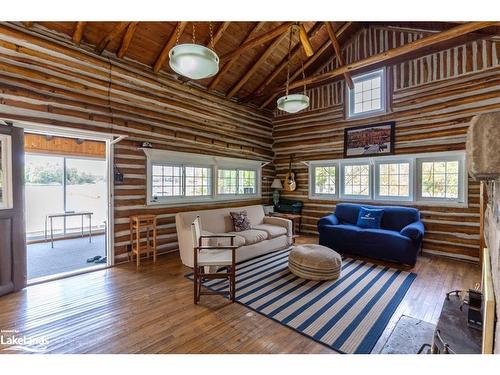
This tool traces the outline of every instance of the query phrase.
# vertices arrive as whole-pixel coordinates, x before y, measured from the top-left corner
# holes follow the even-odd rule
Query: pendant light
[[[178,44],[180,35],[180,27],[177,28],[177,39],[176,44],[169,52],[169,64],[173,71],[181,75],[195,80],[202,79],[214,76],[219,71],[219,58],[214,50],[214,45],[212,27],[211,21],[209,25],[211,45],[212,49],[196,43],[195,34],[196,30],[195,25],[193,21],[192,43]]]
[[[280,97],[277,101],[277,108],[282,111],[289,113],[296,113],[300,111],[309,107],[310,101],[309,97],[306,94],[305,75],[302,56],[302,49],[300,49],[301,53],[301,62],[302,76],[304,81],[303,94],[289,94],[291,50],[292,37],[293,35],[295,25],[292,25],[290,29],[290,33],[288,51],[287,76],[286,87],[286,91],[285,96]]]

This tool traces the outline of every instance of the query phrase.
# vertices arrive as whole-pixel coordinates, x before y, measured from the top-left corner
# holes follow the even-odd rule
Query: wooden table
[[[300,234],[301,226],[301,214],[282,213],[278,212],[269,213],[269,216],[279,217],[282,218],[287,219],[292,221],[292,232],[295,237],[299,234]]]
[[[54,248],[53,227],[53,219],[56,218],[63,217],[63,218],[75,216],[81,216],[81,236],[84,237],[84,224],[83,220],[84,216],[87,216],[89,220],[89,230],[88,234],[89,238],[89,243],[91,242],[92,230],[92,218],[93,212],[87,211],[70,211],[72,212],[67,212],[47,214],[45,217],[45,241],[47,241],[47,225],[50,220],[50,229],[51,247]]]

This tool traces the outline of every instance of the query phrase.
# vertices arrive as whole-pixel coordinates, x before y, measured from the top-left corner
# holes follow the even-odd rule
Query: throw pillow
[[[249,220],[247,214],[248,213],[244,210],[245,211],[235,212],[230,212],[235,232],[238,232],[247,230],[251,229],[250,221]]]
[[[369,209],[361,206],[358,216],[357,222],[357,226],[362,227],[360,228],[380,229],[381,222],[384,211],[383,209]]]

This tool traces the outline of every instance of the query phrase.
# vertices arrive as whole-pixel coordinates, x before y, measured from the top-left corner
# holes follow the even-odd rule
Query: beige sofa
[[[195,220],[196,216],[200,216],[202,228],[204,234],[214,234],[229,233],[235,235],[235,245],[239,247],[236,251],[236,258],[237,262],[252,258],[264,254],[288,248],[292,245],[292,224],[290,220],[274,217],[268,217],[264,215],[263,205],[252,205],[254,206],[235,207],[209,210],[186,212],[176,214],[176,226],[181,259],[184,265],[189,267],[193,267],[193,249],[194,245],[191,233],[191,224]],[[250,230],[235,233],[230,215],[230,212],[237,212],[246,210],[251,226]]]

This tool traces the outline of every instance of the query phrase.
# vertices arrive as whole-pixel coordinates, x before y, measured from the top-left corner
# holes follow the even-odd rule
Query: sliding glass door
[[[28,239],[42,238],[45,234],[45,219],[47,215],[74,211],[79,212],[83,211],[92,212],[92,230],[101,230],[105,228],[105,222],[107,215],[107,196],[106,161],[101,159],[82,158],[44,155],[38,154],[25,154],[26,221],[27,235]],[[82,217],[78,216],[53,218],[53,230],[55,236],[65,235],[80,232],[82,228]],[[88,218],[84,217],[84,228],[88,230]]]

